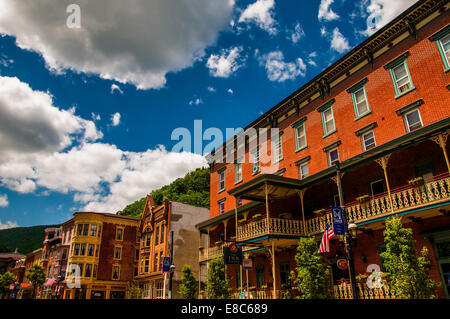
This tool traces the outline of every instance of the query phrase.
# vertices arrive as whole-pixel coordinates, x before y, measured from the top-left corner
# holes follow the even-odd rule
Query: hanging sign
[[[241,265],[243,260],[242,248],[238,247],[236,244],[232,243],[228,247],[224,247],[224,256],[225,264],[236,265]]]
[[[341,207],[337,207],[333,206],[331,208],[333,223],[333,231],[335,235],[345,235],[345,229],[343,217],[343,211]]]
[[[252,270],[252,259],[247,258],[243,260],[243,270]]]
[[[342,259],[338,259],[336,262],[337,267],[341,270],[346,270],[348,268],[348,264],[346,259],[341,258]]]

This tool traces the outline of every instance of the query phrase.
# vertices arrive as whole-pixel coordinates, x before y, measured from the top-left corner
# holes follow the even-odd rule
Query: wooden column
[[[384,174],[387,190],[390,204],[391,208],[392,213],[393,211],[393,204],[391,194],[390,186],[388,178],[387,169],[388,162],[391,155],[392,154],[388,154],[381,158],[375,160],[375,162],[379,164],[382,167]]]
[[[275,258],[275,247],[274,240],[272,240],[271,255],[272,253],[272,266],[273,284],[273,299],[277,299],[276,296],[276,275]]]
[[[269,233],[270,226],[269,226],[270,221],[269,214],[269,203],[268,186],[266,182],[265,187],[265,194],[266,212],[266,221],[267,227],[266,232]]]

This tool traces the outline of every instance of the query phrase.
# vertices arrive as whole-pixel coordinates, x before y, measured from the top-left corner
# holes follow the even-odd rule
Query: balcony
[[[390,194],[386,193],[370,198],[366,203],[354,202],[344,205],[348,220],[352,219],[356,223],[368,222],[381,218],[415,209],[424,208],[431,205],[443,203],[450,200],[450,177],[448,172],[423,181],[422,185],[407,185],[391,190]],[[304,222],[300,220],[294,220],[278,218],[265,218],[238,226],[237,231],[237,241],[245,241],[268,235],[299,236],[309,236],[318,234],[324,231],[326,223],[332,225],[331,209],[330,209],[322,216],[309,219]]]
[[[369,289],[365,283],[357,283],[357,288],[359,299],[394,299],[396,298],[389,285],[385,283],[379,288],[373,288]],[[333,286],[333,293],[335,299],[352,299],[353,297],[352,288],[350,283],[344,283]]]
[[[224,243],[226,244],[217,245],[212,247],[200,249],[199,254],[199,262],[203,262],[223,256],[223,248],[228,244]],[[243,246],[242,249],[243,249],[243,253],[249,252],[251,250],[255,249],[255,247],[247,246]]]

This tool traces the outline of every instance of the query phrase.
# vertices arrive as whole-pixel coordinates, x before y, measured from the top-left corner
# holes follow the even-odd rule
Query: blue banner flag
[[[336,207],[332,206],[331,209],[332,213],[333,225],[334,234],[337,235],[345,235],[345,229],[343,215],[343,209],[340,207]]]

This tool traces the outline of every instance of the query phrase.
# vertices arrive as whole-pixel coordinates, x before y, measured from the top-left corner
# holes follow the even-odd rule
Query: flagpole
[[[335,164],[336,166],[336,173],[339,196],[340,205],[342,209],[343,213],[342,213],[345,231],[345,244],[348,262],[349,273],[351,282],[353,299],[359,299],[356,283],[353,255],[351,243],[351,238],[348,229],[348,223],[344,205],[344,198],[341,177],[340,164],[338,160]]]

